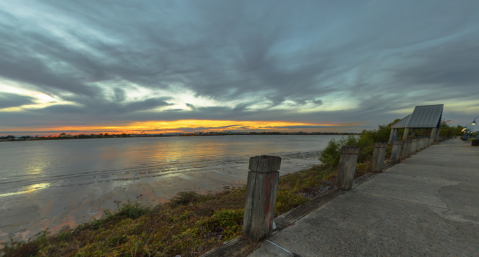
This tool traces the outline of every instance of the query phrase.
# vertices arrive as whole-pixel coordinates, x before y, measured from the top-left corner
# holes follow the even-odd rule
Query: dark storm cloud
[[[146,120],[202,119],[271,120],[324,122],[361,122],[368,126],[386,123],[395,118],[388,111],[412,107],[428,102],[440,102],[452,99],[471,100],[478,95],[479,29],[478,1],[435,1],[304,1],[300,2],[280,1],[190,1],[186,2],[82,1],[25,1],[0,4],[0,78],[22,83],[27,87],[76,104],[51,106],[40,110],[27,110],[21,115],[34,117],[32,123],[53,118],[78,124],[105,122],[122,123]],[[174,104],[179,100],[154,92],[182,93],[185,87],[197,97],[204,97],[217,101],[219,105],[205,107],[196,102],[183,102],[190,110],[148,111]],[[308,108],[327,107],[339,100],[351,102],[351,106],[327,111],[298,112]],[[3,112],[10,126],[26,124]],[[140,97],[134,97],[138,88],[149,90]],[[26,104],[30,100],[18,98],[14,106]],[[233,107],[226,104],[234,100],[242,100]],[[287,105],[289,109],[275,110],[280,105]],[[0,109],[12,102],[1,101]],[[255,104],[262,104],[261,109],[254,109]]]
[[[98,115],[103,114],[128,113],[132,112],[149,110],[164,106],[172,105],[164,100],[170,99],[168,98],[150,98],[145,100],[127,103],[103,102],[97,101],[93,101],[85,102],[85,105],[80,106],[66,105],[55,105],[51,106],[38,110],[32,110],[33,112],[40,113],[86,113],[90,112]]]
[[[16,107],[20,106],[34,103],[34,98],[27,96],[19,95],[17,94],[0,92],[0,109],[5,108],[12,107]]]

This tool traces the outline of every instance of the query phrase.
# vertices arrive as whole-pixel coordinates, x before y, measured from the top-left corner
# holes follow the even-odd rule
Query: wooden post
[[[423,140],[419,138],[418,140],[417,138],[416,148],[416,152],[419,152],[421,149],[421,142],[422,144],[421,140]]]
[[[410,151],[411,140],[409,139],[405,139],[407,140],[404,140],[403,148],[402,149],[401,158],[408,158],[410,155],[409,151]]]
[[[403,140],[407,139],[408,138],[409,128],[405,128],[403,136]]]
[[[263,155],[250,158],[246,192],[244,217],[243,226],[243,235],[256,242],[257,242],[269,236],[272,230],[272,224],[274,217],[274,213],[279,175],[279,171],[281,162],[281,157]]]
[[[400,159],[403,146],[404,142],[405,141],[394,141],[393,143],[391,155],[390,159],[390,163],[395,164],[400,163]]]
[[[415,154],[417,149],[417,141],[419,140],[415,139],[411,139],[411,142],[409,155]]]
[[[386,150],[388,143],[378,142],[375,143],[375,148],[373,153],[372,164],[372,168],[371,166],[372,172],[378,173],[381,173],[384,165]]]
[[[337,188],[341,190],[347,191],[351,189],[353,184],[354,175],[359,151],[359,146],[343,146],[341,149],[340,159],[339,162],[337,179],[336,184]]]

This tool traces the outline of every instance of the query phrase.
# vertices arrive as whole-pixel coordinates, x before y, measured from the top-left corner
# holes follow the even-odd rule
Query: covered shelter
[[[404,129],[403,139],[407,139],[409,136],[409,131],[412,130],[411,136],[415,138],[416,129],[432,129],[430,135],[431,143],[434,142],[439,134],[442,117],[443,110],[444,106],[443,104],[436,105],[416,106],[412,114],[410,114],[401,120],[397,122],[391,126],[391,132],[389,142],[394,141],[398,139],[398,133],[399,129]]]

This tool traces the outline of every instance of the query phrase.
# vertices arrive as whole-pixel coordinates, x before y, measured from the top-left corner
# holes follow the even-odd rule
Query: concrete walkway
[[[479,256],[479,147],[473,147],[459,140],[449,140],[425,149],[403,162],[389,169],[311,213],[291,226],[277,233],[263,243],[259,249],[249,256],[417,256]]]

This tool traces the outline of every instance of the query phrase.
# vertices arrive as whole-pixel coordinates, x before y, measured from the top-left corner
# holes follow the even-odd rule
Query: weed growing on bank
[[[173,256],[177,255],[186,256],[198,256],[212,249],[217,247],[241,234],[244,208],[245,186],[208,195],[201,195],[191,191],[178,193],[169,203],[155,206],[146,206],[136,202],[120,203],[115,211],[106,211],[101,218],[81,225],[72,230],[64,229],[52,236],[46,231],[36,238],[28,241],[12,241],[4,245],[0,255],[9,256]],[[275,216],[280,215],[310,200],[301,195],[316,188],[326,181],[333,179],[336,174],[336,169],[327,165],[318,165],[309,169],[282,176],[279,180]]]

